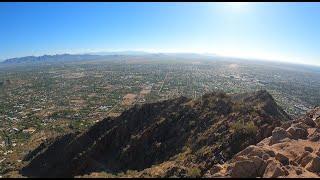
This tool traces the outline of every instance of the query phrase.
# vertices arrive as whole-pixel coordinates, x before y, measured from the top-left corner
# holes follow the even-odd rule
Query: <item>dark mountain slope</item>
[[[34,56],[30,56],[22,57],[7,59],[1,63],[6,64],[17,64],[32,63],[51,62],[60,62],[75,61],[92,60],[96,60],[101,59],[104,57],[99,55],[81,54],[58,54],[56,55],[52,55]]]
[[[207,94],[196,100],[189,99],[184,97],[140,106],[136,106],[122,113],[122,115],[114,119],[108,118],[98,123],[82,134],[71,134],[60,137],[55,141],[39,148],[27,155],[26,160],[31,162],[20,171],[22,175],[30,177],[70,177],[100,171],[115,173],[130,170],[142,171],[147,168],[169,161],[175,162],[183,167],[196,167],[204,172],[215,164],[232,158],[234,154],[266,137],[270,136],[273,129],[277,126],[281,125],[281,121],[286,121],[290,119],[281,108],[277,106],[270,94],[265,91],[236,95],[229,95],[218,92]],[[186,176],[182,174],[178,176]]]

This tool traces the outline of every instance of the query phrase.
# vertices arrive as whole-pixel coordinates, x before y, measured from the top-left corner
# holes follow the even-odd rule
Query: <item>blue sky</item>
[[[267,59],[297,63],[314,64],[320,65],[320,3],[312,3],[0,3],[0,59],[32,55],[68,53],[82,53],[106,51],[117,51],[134,50],[154,52],[187,52],[210,53],[228,56]]]

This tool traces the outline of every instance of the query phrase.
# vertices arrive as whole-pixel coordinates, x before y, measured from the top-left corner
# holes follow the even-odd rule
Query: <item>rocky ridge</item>
[[[224,164],[220,165],[216,165],[208,171],[205,177],[230,177],[234,178],[251,177],[257,177],[272,178],[276,177],[313,178],[320,178],[320,107],[319,107],[312,110],[302,117],[295,120],[283,123],[280,127],[276,127],[272,132],[271,136],[264,139],[256,145],[252,145],[237,153],[231,160]]]
[[[270,136],[275,128],[290,120],[289,116],[277,105],[271,95],[264,90],[255,92],[242,94],[227,94],[220,92],[213,92],[195,100],[183,97],[155,103],[136,106],[122,113],[118,118],[107,118],[92,127],[84,133],[72,133],[59,137],[55,140],[44,143],[24,157],[24,161],[27,165],[20,170],[21,175],[28,177],[67,177],[90,176],[94,177],[102,175],[107,177],[201,177],[215,169],[217,164],[222,164],[231,159],[240,151]]]

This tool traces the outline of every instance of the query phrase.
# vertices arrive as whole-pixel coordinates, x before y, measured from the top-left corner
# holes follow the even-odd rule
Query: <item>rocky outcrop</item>
[[[316,158],[315,156],[309,164],[308,162],[308,165],[306,167],[307,170],[311,172],[318,173],[320,173],[320,158],[318,155]]]
[[[281,126],[274,129],[271,136],[254,145],[250,146],[236,154],[232,159],[221,166],[220,171],[216,172],[217,176],[213,174],[214,177],[223,177],[227,176],[238,177],[262,177],[266,178],[285,177],[320,177],[320,142],[318,136],[320,131],[319,126],[315,121],[319,116],[320,112],[320,108],[316,108],[315,110],[308,112],[306,116],[290,122],[284,122]],[[263,162],[258,163],[264,165],[256,166],[258,165],[253,166],[253,161],[258,158],[262,158],[258,160]],[[257,173],[257,168],[264,172]],[[252,171],[247,171],[250,167]]]
[[[272,132],[272,134],[269,145],[271,145],[282,142],[285,140],[286,140],[292,136],[292,134],[290,134],[290,131],[287,131],[280,127],[276,127]],[[290,127],[289,129],[291,129]]]
[[[285,171],[282,169],[281,168],[280,164],[274,161],[269,161],[269,162],[264,172],[262,177],[267,178],[274,178],[285,175]],[[256,176],[254,177],[258,177],[260,176]]]

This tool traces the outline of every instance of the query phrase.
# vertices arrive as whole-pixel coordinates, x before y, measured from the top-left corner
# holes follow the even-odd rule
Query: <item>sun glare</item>
[[[248,6],[250,5],[249,2],[226,2],[225,5],[230,9],[233,11],[243,11],[247,10]]]

